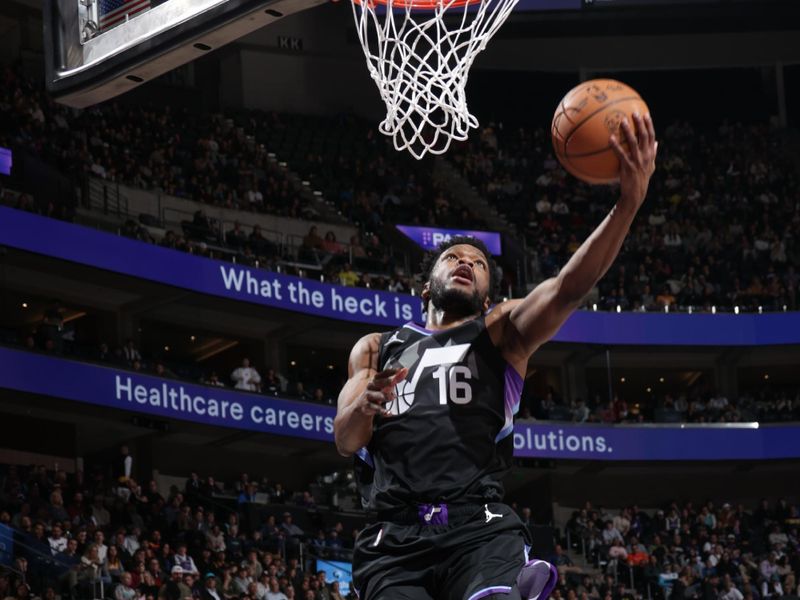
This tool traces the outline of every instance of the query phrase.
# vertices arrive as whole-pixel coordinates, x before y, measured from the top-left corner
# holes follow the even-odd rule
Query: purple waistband
[[[447,504],[420,504],[418,507],[418,515],[421,524],[428,525],[448,525],[448,508]]]

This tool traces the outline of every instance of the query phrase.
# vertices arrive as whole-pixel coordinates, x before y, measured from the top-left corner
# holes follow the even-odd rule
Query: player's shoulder
[[[372,332],[361,337],[354,345],[352,353],[370,351],[377,351],[380,346],[381,340],[384,334],[379,332]]]
[[[491,334],[493,330],[501,330],[500,334],[505,327],[513,310],[518,306],[521,301],[520,299],[511,299],[499,303],[493,306],[486,315],[484,321]]]
[[[507,357],[515,354],[511,350],[510,338],[511,338],[509,326],[512,312],[521,303],[521,299],[510,299],[494,305],[485,318],[485,325],[493,344]]]

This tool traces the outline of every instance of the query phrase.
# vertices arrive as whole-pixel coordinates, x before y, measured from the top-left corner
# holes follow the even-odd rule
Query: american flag
[[[99,0],[99,28],[101,31],[114,26],[124,21],[127,16],[132,16],[151,7],[151,0]]]

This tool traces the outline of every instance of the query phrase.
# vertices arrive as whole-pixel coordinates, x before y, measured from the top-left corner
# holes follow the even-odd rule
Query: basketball
[[[619,161],[608,140],[612,134],[616,134],[622,146],[627,149],[627,140],[619,128],[624,118],[628,119],[635,132],[635,123],[631,115],[638,113],[642,116],[649,113],[648,107],[636,91],[624,83],[609,79],[597,79],[582,83],[567,93],[556,109],[551,128],[553,147],[559,160],[566,170],[576,177],[590,184],[605,184],[615,182],[619,176]]]

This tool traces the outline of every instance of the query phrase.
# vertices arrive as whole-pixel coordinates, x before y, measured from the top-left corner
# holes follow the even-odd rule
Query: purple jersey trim
[[[508,364],[506,368],[504,378],[505,382],[504,387],[505,422],[503,427],[495,438],[495,442],[499,442],[513,432],[513,419],[519,410],[521,395],[524,383],[522,376],[518,373],[514,367]]]
[[[509,586],[492,586],[478,591],[470,596],[468,600],[478,600],[496,593],[506,594],[510,593],[512,588]]]
[[[412,322],[408,322],[402,327],[407,327],[425,335],[431,335],[435,333],[435,331],[429,330],[417,324]]]
[[[373,459],[366,447],[362,447],[356,452],[356,456],[372,468],[374,468],[374,464]]]

